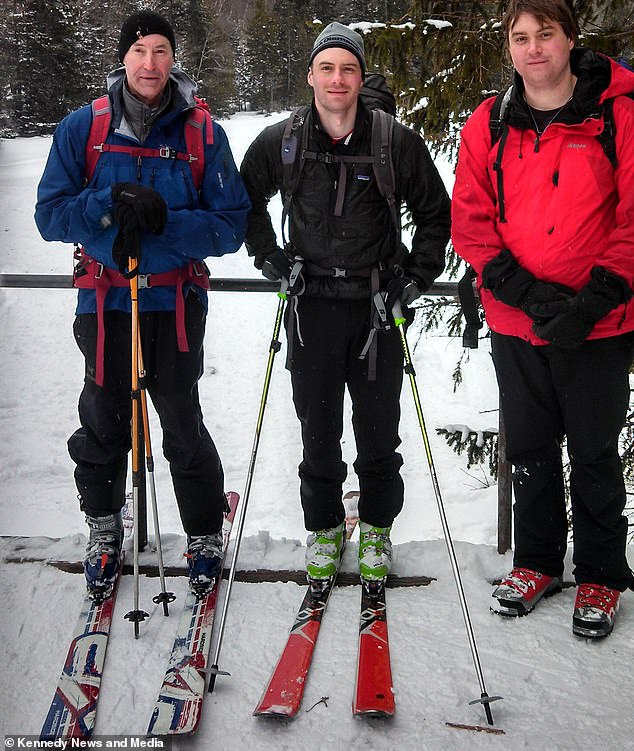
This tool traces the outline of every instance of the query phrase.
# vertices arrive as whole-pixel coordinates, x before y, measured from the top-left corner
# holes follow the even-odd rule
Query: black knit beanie
[[[164,17],[153,11],[144,10],[132,14],[124,22],[121,30],[118,49],[119,59],[121,62],[132,45],[141,38],[153,34],[159,34],[167,38],[171,46],[173,54],[175,53],[176,45],[174,33],[172,26]]]

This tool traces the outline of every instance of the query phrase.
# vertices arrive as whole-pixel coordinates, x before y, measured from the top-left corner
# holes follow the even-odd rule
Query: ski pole
[[[408,374],[410,382],[415,406],[422,435],[426,455],[445,540],[458,593],[473,660],[480,687],[481,697],[468,703],[473,704],[480,703],[484,705],[487,720],[489,725],[494,725],[490,706],[491,702],[502,699],[502,696],[489,696],[486,690],[483,673],[479,657],[473,629],[470,618],[463,585],[442,499],[421,404],[411,355],[404,328],[405,321],[399,300],[392,309],[394,322],[399,331],[405,362],[404,370]]]
[[[266,404],[270,383],[273,364],[276,353],[280,350],[281,346],[279,339],[286,297],[286,293],[280,290],[277,310],[269,352],[252,449],[243,496],[239,508],[237,531],[235,539],[233,557],[228,578],[227,589],[223,605],[212,667],[209,670],[210,679],[208,691],[213,692],[217,675],[229,675],[228,672],[220,670],[218,664],[224,633],[231,592],[234,581],[239,550],[242,538],[244,524],[252,483]]]
[[[165,583],[164,564],[160,531],[154,471],[154,459],[152,451],[147,401],[147,393],[145,380],[146,376],[140,337],[140,331],[138,327],[138,360],[139,386],[145,447],[146,465],[150,486],[150,491],[154,528],[156,540],[156,547],[158,568],[161,588],[161,592],[153,598],[153,602],[163,605],[163,611],[165,616],[169,615],[168,603],[173,602],[176,598],[173,592],[167,592]]]
[[[138,537],[139,525],[139,490],[141,481],[140,462],[141,450],[139,439],[139,418],[140,404],[139,381],[139,344],[140,338],[139,327],[137,259],[130,257],[128,266],[130,279],[131,305],[131,329],[132,357],[131,367],[132,431],[132,470],[134,530],[133,551],[134,561],[134,609],[128,612],[124,617],[134,623],[135,638],[139,638],[139,623],[150,615],[139,608],[139,541]]]

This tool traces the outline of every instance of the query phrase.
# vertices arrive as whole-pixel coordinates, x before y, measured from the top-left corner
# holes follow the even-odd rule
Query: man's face
[[[554,21],[540,21],[531,14],[522,12],[510,30],[508,42],[513,65],[527,86],[546,90],[554,88],[570,75],[570,52],[575,43],[565,35],[561,25]]]
[[[174,60],[172,49],[168,39],[160,34],[152,34],[141,38],[130,47],[123,60],[125,68],[128,88],[135,97],[147,105],[153,107],[159,103],[164,89],[167,83]]]
[[[363,80],[359,61],[355,55],[347,50],[340,48],[329,48],[319,53],[314,59],[308,73],[308,83],[313,89],[318,110],[337,115],[345,115],[353,108],[355,108]]]

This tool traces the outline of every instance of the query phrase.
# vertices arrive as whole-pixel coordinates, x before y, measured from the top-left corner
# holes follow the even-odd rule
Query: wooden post
[[[506,457],[506,436],[502,410],[500,406],[499,415],[498,456],[498,540],[497,549],[499,554],[503,554],[511,549],[512,535],[512,468]]]

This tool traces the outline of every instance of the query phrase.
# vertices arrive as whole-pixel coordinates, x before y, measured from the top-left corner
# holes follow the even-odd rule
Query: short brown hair
[[[564,0],[510,0],[502,20],[506,42],[508,43],[509,35],[512,27],[522,13],[527,13],[533,15],[542,23],[549,21],[559,22],[567,38],[575,42],[579,35],[579,28],[569,3]]]

